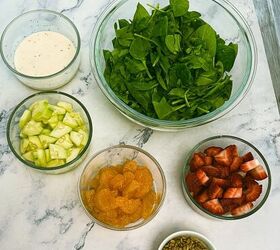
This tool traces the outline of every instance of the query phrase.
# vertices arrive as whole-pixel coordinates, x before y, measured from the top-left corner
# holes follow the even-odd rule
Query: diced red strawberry
[[[238,198],[242,197],[242,188],[227,188],[223,195],[223,198],[230,198],[228,199],[234,198]]]
[[[229,178],[230,181],[230,185],[231,187],[235,187],[239,188],[243,186],[243,179],[241,175],[237,173],[232,174]]]
[[[254,159],[253,154],[250,152],[247,153],[241,157],[244,163],[245,162],[250,161]]]
[[[229,167],[225,166],[219,166],[218,168],[220,171],[220,176],[218,177],[222,178],[226,178],[230,175],[230,171]]]
[[[258,199],[262,191],[262,185],[256,184],[258,185],[251,185],[245,192],[246,201],[248,202],[252,202]]]
[[[230,149],[231,153],[233,157],[238,157],[239,156],[238,151],[238,149],[236,145],[230,145],[224,149]]]
[[[189,192],[193,194],[194,195],[198,194],[202,188],[202,186],[199,181],[195,173],[188,173],[185,178],[186,182]]]
[[[234,157],[232,162],[230,166],[230,172],[234,172],[238,171],[240,167],[243,162],[242,158],[240,157]]]
[[[247,203],[231,210],[231,214],[235,216],[244,214],[248,212],[253,208],[253,204],[250,202]]]
[[[209,176],[215,177],[219,177],[220,175],[220,170],[217,168],[210,165],[208,166],[204,166],[200,168]]]
[[[198,201],[196,202],[203,203],[209,200],[208,190],[204,190],[204,191],[197,195],[197,196],[194,198]]]
[[[240,167],[241,170],[246,173],[247,172],[255,168],[260,165],[259,161],[257,159],[253,159],[255,160],[248,161],[242,164]]]
[[[253,179],[258,180],[262,180],[267,178],[268,177],[266,172],[264,168],[260,165],[255,168],[249,171],[248,173]]]
[[[251,187],[251,186],[258,185],[258,184],[251,176],[247,174],[243,179],[243,184],[245,189],[247,189]]]
[[[211,165],[213,161],[213,158],[209,156],[205,156],[204,160],[205,162],[206,167],[207,165]]]
[[[208,147],[205,151],[204,149],[204,153],[208,156],[212,157],[216,155],[222,151],[224,149],[220,147],[211,146],[213,147]]]
[[[200,169],[195,172],[198,179],[201,184],[204,185],[208,182],[209,178],[203,170]]]
[[[229,180],[224,179],[220,178],[213,177],[212,182],[212,183],[224,188],[229,186],[230,183]]]
[[[210,199],[214,199],[222,197],[223,191],[223,189],[219,186],[215,184],[211,183],[211,184],[208,189],[208,194]]]
[[[223,214],[224,212],[223,208],[218,199],[213,199],[208,201],[204,203],[203,202],[203,207],[209,211],[214,214]]]
[[[226,198],[220,199],[220,201],[222,205],[222,206],[233,205],[239,206],[243,204],[246,200],[245,194],[241,194],[243,195],[239,198]]]
[[[204,159],[204,155],[201,153],[194,153],[194,154],[190,162],[190,167],[191,171],[195,172],[196,170],[205,165]]]
[[[232,162],[233,158],[232,152],[231,148],[228,147],[216,155],[214,157],[216,162],[221,165],[226,166],[230,166]]]
[[[229,212],[233,209],[239,206],[239,205],[231,201],[235,199],[221,199],[220,202],[223,208],[225,213]]]

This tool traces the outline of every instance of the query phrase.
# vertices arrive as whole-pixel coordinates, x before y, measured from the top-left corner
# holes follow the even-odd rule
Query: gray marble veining
[[[46,8],[62,12],[76,23],[82,38],[82,61],[78,74],[72,82],[61,89],[79,98],[90,112],[95,128],[91,150],[86,161],[78,168],[66,174],[55,176],[43,175],[23,166],[17,161],[8,148],[5,133],[6,122],[11,111],[17,103],[35,91],[25,87],[10,74],[1,60],[0,65],[1,84],[0,99],[0,249],[9,250],[27,249],[42,250],[56,249],[133,250],[155,250],[165,236],[177,230],[188,229],[201,232],[211,239],[219,250],[257,250],[255,249],[277,250],[280,227],[279,221],[280,191],[279,187],[280,173],[279,161],[280,157],[280,120],[275,99],[262,39],[252,1],[236,0],[231,1],[243,14],[253,31],[258,45],[259,62],[255,80],[249,93],[238,107],[219,120],[203,126],[176,133],[163,133],[135,125],[120,114],[107,100],[99,89],[90,70],[88,58],[89,49],[88,45],[92,28],[100,12],[108,5],[109,1],[99,0],[63,0],[59,1],[45,0],[16,0],[12,1],[2,0],[0,4],[0,28],[1,32],[11,19],[23,12],[33,9]],[[223,222],[206,219],[193,211],[187,204],[182,195],[180,182],[181,172],[187,152],[201,140],[216,134],[231,134],[249,140],[264,154],[270,165],[273,177],[272,192],[264,207],[256,214],[241,221]],[[77,181],[84,166],[92,154],[106,147],[120,143],[130,144],[142,147],[154,156],[163,167],[167,181],[167,193],[165,202],[160,212],[150,223],[136,230],[128,232],[118,232],[107,230],[92,222],[85,214],[78,198],[77,189]]]

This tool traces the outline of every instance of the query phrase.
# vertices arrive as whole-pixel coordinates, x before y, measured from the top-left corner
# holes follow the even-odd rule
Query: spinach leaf
[[[165,43],[170,52],[174,53],[172,54],[177,54],[181,49],[180,44],[181,40],[181,36],[179,34],[175,34],[173,35],[167,35],[165,38]]]
[[[170,4],[172,8],[175,18],[176,17],[182,16],[187,13],[189,6],[189,1],[187,0],[170,0]]]
[[[135,38],[132,42],[129,51],[130,55],[134,58],[141,61],[145,60],[145,58],[148,54],[151,47],[149,42],[143,39],[139,38]]]

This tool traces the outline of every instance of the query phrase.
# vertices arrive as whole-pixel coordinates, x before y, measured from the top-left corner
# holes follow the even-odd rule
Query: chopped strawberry
[[[243,162],[242,158],[237,156],[238,157],[234,157],[232,162],[230,166],[230,172],[234,172],[238,171],[240,167]]]
[[[195,173],[188,173],[185,178],[186,182],[189,192],[193,193],[193,195],[195,195],[199,193],[199,192],[202,188],[202,186],[199,181]]]
[[[200,169],[195,172],[195,173],[200,183],[200,184],[204,185],[208,182],[209,178],[203,170]]]
[[[238,157],[239,156],[238,151],[238,149],[236,145],[230,145],[224,149],[229,149],[230,150],[233,157]]]
[[[230,175],[230,171],[229,167],[225,166],[219,166],[218,168],[220,171],[220,176],[218,177],[222,178],[226,178]]]
[[[245,204],[235,208],[231,210],[231,214],[235,216],[244,214],[248,212],[253,208],[253,204],[250,202],[249,202]]]
[[[208,166],[204,166],[200,168],[209,176],[215,177],[219,177],[220,175],[220,170],[217,168],[210,165]]]
[[[223,198],[238,198],[242,197],[242,188],[227,188],[223,195]]]
[[[208,194],[210,199],[214,199],[222,197],[223,191],[223,189],[219,186],[215,184],[211,183],[208,189]]]
[[[213,161],[213,158],[209,156],[205,156],[204,160],[205,162],[206,167],[207,165],[211,165]]]
[[[248,173],[253,179],[258,180],[262,180],[267,178],[268,177],[266,172],[264,168],[260,165],[255,168],[249,171]]]
[[[257,159],[253,159],[255,160],[248,161],[242,164],[240,167],[241,170],[246,173],[247,172],[255,168],[260,165],[259,161]]]
[[[229,186],[230,182],[229,181],[225,179],[219,178],[214,177],[212,180],[212,183],[224,188]]]
[[[196,197],[197,202],[202,203],[203,203],[209,200],[208,190],[207,189],[205,190],[198,195]]]
[[[208,156],[212,157],[216,155],[222,151],[224,149],[220,147],[211,146],[213,147],[208,147],[205,151],[204,149],[204,153]]]
[[[214,157],[216,162],[221,165],[226,166],[230,166],[232,162],[233,158],[232,152],[231,148],[228,147],[216,155]]]
[[[231,201],[235,199],[221,199],[220,202],[223,208],[225,213],[229,212],[233,209],[239,206],[239,205]]]
[[[194,154],[190,162],[190,167],[191,171],[194,171],[192,172],[196,171],[196,170],[204,165],[205,165],[204,159],[204,155],[201,153],[194,153]]]
[[[227,205],[234,205],[239,206],[243,204],[246,200],[246,198],[244,194],[241,194],[243,195],[239,198],[226,198],[220,199],[220,201],[222,205],[222,206]]]
[[[245,162],[250,161],[254,159],[253,154],[250,152],[247,153],[241,157],[244,163]]]
[[[251,176],[247,174],[243,179],[243,184],[245,189],[247,189],[251,187],[251,186],[258,185],[258,184]]]
[[[246,201],[248,202],[252,202],[258,199],[262,191],[262,185],[257,184],[255,185],[251,185],[245,192]]]
[[[223,214],[224,212],[223,208],[218,199],[213,199],[208,201],[204,203],[203,202],[203,207],[209,211],[214,214]]]
[[[230,182],[230,186],[233,187],[239,188],[243,186],[243,179],[241,175],[237,173],[232,174],[229,178]]]

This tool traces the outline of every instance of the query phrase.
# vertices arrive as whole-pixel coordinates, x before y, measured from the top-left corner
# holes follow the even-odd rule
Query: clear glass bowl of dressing
[[[80,61],[80,48],[81,44],[79,32],[72,21],[62,14],[48,10],[34,10],[25,13],[17,17],[9,23],[2,34],[0,48],[1,46],[1,55],[4,62],[13,74],[25,85],[34,89],[41,90],[52,90],[61,87],[70,81],[75,75],[79,67]],[[19,70],[15,65],[15,54],[17,49],[24,39],[30,37],[31,35],[38,34],[38,32],[54,33],[68,40],[72,50],[73,55],[68,58],[69,60],[65,59],[64,66],[59,69],[55,72],[50,70],[45,72],[48,74],[41,75],[31,74],[27,74]],[[51,48],[45,46],[46,52],[51,53]],[[50,66],[49,60],[46,65]],[[31,45],[30,48],[32,50]]]

